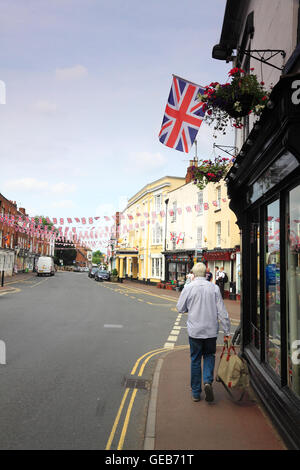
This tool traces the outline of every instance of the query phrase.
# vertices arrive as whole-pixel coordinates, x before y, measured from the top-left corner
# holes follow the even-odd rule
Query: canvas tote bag
[[[249,386],[249,373],[247,364],[245,360],[237,355],[236,351],[234,347],[230,342],[226,342],[223,347],[222,353],[221,353],[219,366],[218,368],[216,380],[222,383],[229,394],[234,400],[234,397],[230,390],[242,389],[242,394],[238,401],[242,399],[246,390]]]

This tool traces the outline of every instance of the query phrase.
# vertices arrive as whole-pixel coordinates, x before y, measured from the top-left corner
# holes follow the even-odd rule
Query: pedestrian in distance
[[[181,293],[177,305],[177,309],[179,313],[188,313],[187,324],[187,329],[189,338],[191,365],[191,381],[192,397],[193,401],[198,401],[201,399],[202,385],[202,374],[205,394],[205,399],[208,403],[214,401],[214,397],[212,385],[214,379],[214,375],[216,344],[220,320],[225,335],[224,341],[228,340],[230,332],[230,320],[221,295],[219,287],[214,284],[206,281],[206,266],[202,263],[196,263],[192,270],[195,277],[194,281],[185,287]],[[202,372],[202,356],[203,358],[203,375]]]
[[[219,272],[218,279],[218,283],[221,293],[223,300],[224,298],[224,287],[226,282],[228,282],[228,278],[226,273],[224,271],[224,267],[221,267]]]
[[[215,266],[215,284],[218,285],[219,279],[219,272],[220,274],[219,267],[217,266]]]
[[[193,281],[195,276],[194,275],[191,270],[190,272],[186,277],[186,281],[184,286],[188,285],[189,284]]]
[[[213,277],[213,275],[210,271],[209,267],[207,267],[206,270],[206,279],[210,282],[212,281]]]

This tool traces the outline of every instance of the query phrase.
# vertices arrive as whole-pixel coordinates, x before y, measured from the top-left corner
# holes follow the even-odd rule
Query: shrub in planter
[[[111,273],[110,280],[113,282],[118,282],[118,273],[117,269],[113,269]]]

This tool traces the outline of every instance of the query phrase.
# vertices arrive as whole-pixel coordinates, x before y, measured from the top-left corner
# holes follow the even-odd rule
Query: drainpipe
[[[165,262],[164,264],[165,268],[164,277],[164,281],[167,281],[167,258],[166,254],[167,242],[167,222],[168,206],[169,198],[165,200],[165,209],[166,207],[165,214],[165,233],[164,248],[164,252],[165,252],[164,256]]]

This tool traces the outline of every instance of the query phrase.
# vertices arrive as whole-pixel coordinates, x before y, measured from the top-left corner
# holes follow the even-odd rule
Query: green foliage
[[[194,184],[196,184],[200,190],[203,190],[207,184],[211,182],[216,183],[220,181],[225,175],[229,169],[229,159],[225,158],[217,157],[214,161],[210,160],[200,160],[197,167],[196,166],[192,167],[192,175],[194,180]]]
[[[220,131],[226,135],[226,127],[229,122],[238,129],[243,127],[242,118],[252,113],[259,117],[267,102],[270,94],[263,88],[264,82],[258,82],[257,76],[252,73],[248,74],[242,69],[235,67],[227,74],[232,78],[230,83],[221,84],[217,82],[213,82],[208,86],[205,87],[205,92],[198,96],[199,101],[204,103],[202,108],[205,113],[205,120],[209,125],[213,123],[215,131]]]
[[[95,252],[93,252],[92,257],[92,263],[95,264],[103,264],[104,257],[105,255],[99,250]]]

